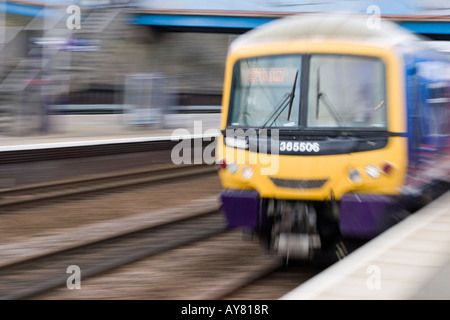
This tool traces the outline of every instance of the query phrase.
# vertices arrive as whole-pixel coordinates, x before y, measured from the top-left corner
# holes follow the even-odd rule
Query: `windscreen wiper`
[[[332,116],[339,126],[342,126],[342,121],[335,108],[329,100],[325,93],[321,92],[320,87],[320,68],[318,68],[317,73],[317,87],[316,108],[316,119],[318,119],[320,102],[321,98],[323,98],[323,100],[327,109],[331,116]]]
[[[262,128],[265,128],[271,119],[272,121],[270,125],[271,127],[273,124],[278,118],[286,107],[289,105],[288,117],[288,121],[289,120],[291,112],[293,100],[295,93],[296,86],[298,75],[298,69],[296,72],[294,81],[293,86],[290,93],[286,93],[283,97],[281,101],[271,114],[269,116],[262,126]],[[290,102],[287,104],[288,100]]]
[[[287,119],[289,122],[291,113],[292,108],[293,100],[295,96],[295,91],[298,75],[298,69],[296,72],[294,81],[290,96],[289,108],[288,113],[288,117]]]

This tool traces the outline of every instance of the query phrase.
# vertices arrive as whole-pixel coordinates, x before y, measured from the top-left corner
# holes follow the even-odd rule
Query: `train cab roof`
[[[267,23],[244,34],[239,37],[231,44],[230,49],[232,51],[248,47],[268,45],[279,42],[302,40],[310,41],[327,40],[357,41],[363,43],[372,43],[378,46],[391,47],[401,43],[405,44],[420,41],[421,38],[408,30],[393,22],[372,16],[368,15],[334,14],[297,14]]]

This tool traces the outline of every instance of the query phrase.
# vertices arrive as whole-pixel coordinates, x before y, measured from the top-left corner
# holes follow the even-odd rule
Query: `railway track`
[[[56,288],[66,286],[69,276],[67,272],[69,266],[78,266],[83,280],[144,258],[215,235],[225,231],[225,225],[221,212],[210,208],[201,210],[179,219],[147,227],[143,226],[142,229],[114,235],[87,243],[81,243],[70,248],[58,248],[12,263],[0,265],[0,300],[28,299]]]
[[[146,258],[153,259],[156,254],[167,252],[179,247],[190,248],[190,244],[206,241],[211,237],[226,231],[222,213],[218,212],[217,201],[208,201],[206,205],[196,204],[192,207],[184,206],[184,214],[178,214],[168,206],[164,219],[154,221],[152,226],[145,226],[142,217],[133,217],[134,226],[130,228],[122,223],[116,223],[118,232],[101,233],[91,224],[78,234],[69,232],[65,236],[74,242],[63,240],[57,245],[55,239],[47,243],[45,236],[40,239],[31,239],[20,244],[0,248],[4,251],[27,248],[28,253],[9,259],[7,255],[0,254],[0,299],[6,300],[23,299],[31,299],[68,291],[66,286],[69,276],[68,267],[74,265],[80,268],[83,285],[87,279],[96,279],[122,266],[129,265]],[[3,190],[0,196],[6,208],[16,208],[29,204],[33,204],[76,196],[90,195],[94,193],[160,182],[169,182],[215,172],[213,166],[173,166],[157,165],[150,168],[106,175],[99,175],[76,179]],[[239,255],[233,256],[225,263],[231,265],[242,265],[239,269],[239,276],[221,280],[214,284],[197,290],[195,296],[185,296],[185,299],[206,300],[216,300],[231,299],[244,289],[280,270],[280,261],[267,261],[262,257],[263,264],[242,261]],[[204,254],[205,258],[199,256],[199,260],[206,259],[207,268],[215,264],[218,271],[222,268],[220,259],[208,260],[207,256],[213,251],[207,249]],[[199,207],[204,209],[192,214],[193,208]],[[168,221],[168,217],[172,218],[179,217],[176,221]],[[211,272],[203,270],[199,261],[200,272]],[[263,294],[256,299],[267,299]],[[186,278],[181,283],[192,281]],[[212,202],[217,207],[211,208]],[[224,250],[227,245],[223,244]]]
[[[179,181],[186,178],[216,173],[214,166],[200,165],[153,165],[148,167],[136,169],[113,172],[108,174],[90,175],[80,178],[29,185],[13,188],[0,190],[0,212],[10,209],[17,209],[29,205],[33,205],[40,203],[65,199],[76,196],[91,195],[96,193],[131,187],[135,186],[148,185],[155,183],[167,182],[173,180]]]
[[[107,273],[100,274],[96,277],[83,281],[83,286],[78,293],[67,289],[64,284],[59,288],[35,297],[37,299],[112,299],[116,300],[129,299],[162,300],[173,299],[192,300],[196,301],[205,300],[268,300],[277,299],[321,271],[308,265],[293,268],[282,266],[276,258],[258,254],[253,243],[249,245],[239,245],[240,249],[230,254],[232,248],[226,246],[227,240],[218,248],[216,242],[227,238],[232,240],[233,234],[225,232],[221,235],[214,235],[174,250],[169,250],[158,256],[144,259]],[[128,291],[123,293],[117,292],[117,288],[125,284]],[[214,246],[217,250],[211,251]]]
[[[286,294],[322,271],[324,267],[307,264],[294,266],[285,266],[275,261],[273,265],[268,265],[265,269],[261,269],[260,272],[252,274],[236,283],[235,288],[230,287],[230,290],[225,290],[213,298],[217,300],[275,300]]]
[[[259,269],[249,269],[249,271],[244,273],[239,277],[221,285],[210,289],[204,292],[200,295],[194,298],[197,300],[218,300],[233,299],[233,295],[234,296],[244,288],[252,285],[257,282],[261,279],[269,276],[279,270],[283,268],[280,260],[275,259],[267,264],[262,265]],[[266,297],[262,296],[258,299],[269,299]]]
[[[197,300],[273,300],[278,299],[338,261],[340,260],[329,253],[317,257],[311,261],[294,260],[287,262],[280,258],[273,257],[269,263],[262,264],[259,268],[251,268],[240,276],[220,287],[211,288],[195,298]],[[352,243],[348,250],[353,251],[363,243]]]

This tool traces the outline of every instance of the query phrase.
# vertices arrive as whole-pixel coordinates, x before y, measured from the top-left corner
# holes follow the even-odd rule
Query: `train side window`
[[[430,107],[430,120],[432,124],[430,127],[430,134],[437,135],[445,134],[448,124],[448,118],[449,120],[448,112],[449,112],[447,107],[450,100],[445,94],[446,93],[444,89],[447,87],[447,83],[444,81],[437,81],[427,85],[428,93],[428,97],[426,101]]]

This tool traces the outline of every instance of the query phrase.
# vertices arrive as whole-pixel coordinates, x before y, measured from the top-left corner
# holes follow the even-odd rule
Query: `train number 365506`
[[[279,151],[282,152],[312,152],[317,153],[320,151],[320,147],[319,143],[315,142],[305,142],[281,141],[279,145]]]

